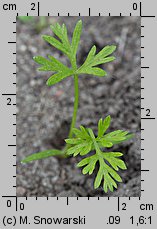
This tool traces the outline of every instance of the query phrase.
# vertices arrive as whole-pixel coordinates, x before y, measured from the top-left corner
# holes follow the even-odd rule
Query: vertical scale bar
[[[13,153],[13,157],[15,157],[15,161],[13,165],[13,167],[15,167],[15,175],[11,177],[15,178],[15,181],[14,181],[15,182],[15,185],[12,186],[13,188],[15,188],[16,191],[16,148],[15,148],[15,154]],[[14,73],[16,73],[16,36],[15,36],[15,52],[13,53],[15,55],[15,62],[13,64],[15,65],[15,71],[14,72],[13,75],[15,75],[14,79],[15,78],[15,82],[13,82],[14,85],[16,85],[16,74],[14,74]],[[13,137],[16,136],[16,116],[15,116],[15,121],[13,125],[15,126],[15,134],[13,134]],[[16,86],[15,86],[15,103],[13,104],[15,106],[15,109],[16,109]],[[14,24],[15,24],[15,31],[16,31],[16,20],[17,20],[18,13],[16,14],[15,23]],[[16,138],[15,138],[15,147],[16,147]],[[12,115],[14,115],[14,111]],[[14,150],[13,148],[12,148]],[[16,33],[15,34],[16,34]],[[16,113],[16,112],[15,112]]]
[[[38,2],[38,16],[40,16],[40,2]]]
[[[16,212],[18,209],[18,197],[16,195]]]
[[[15,167],[15,175],[12,176],[12,172],[11,175],[11,179],[14,178],[16,178],[16,154],[13,152],[11,156],[15,157],[15,161],[12,165],[12,167]],[[15,50],[13,53],[12,50],[10,56],[12,53],[15,57],[16,59],[16,38],[15,36],[14,41],[8,41],[8,44],[12,44],[15,45]],[[10,152],[10,149],[13,149],[14,150],[13,148],[15,146],[16,147],[16,140],[15,138],[15,142],[14,144],[11,142],[7,142],[11,144],[8,144],[8,149]],[[1,95],[7,95],[12,96],[12,99],[15,95],[15,102],[16,100],[16,86],[15,89],[15,93],[6,93]],[[16,188],[16,184],[15,182],[17,182],[15,181],[17,180],[13,181],[15,184],[14,186],[13,184],[11,187],[11,192],[12,190],[14,195],[14,189],[12,189],[12,188]],[[12,65],[13,64],[16,68],[16,61],[13,61]],[[16,101],[14,104],[13,102],[9,105],[16,106]],[[15,24],[16,27],[16,17],[15,20],[14,19],[13,24]],[[13,124],[13,126],[16,126],[16,120]],[[16,34],[15,28],[14,31],[11,33]],[[15,72],[14,70],[13,75],[16,75],[16,71]],[[13,85],[16,85],[16,82],[13,82]],[[14,110],[12,115],[15,115]],[[13,135],[13,137],[17,135],[13,134],[12,137]],[[12,113],[12,108],[11,111]],[[9,147],[13,147],[12,148],[11,148]],[[16,152],[16,148],[15,150],[15,151]],[[18,16],[18,13],[17,14]],[[9,136],[9,133],[8,134]],[[14,171],[13,172],[14,174]],[[9,185],[10,187],[10,184]],[[12,182],[11,183],[12,184]]]
[[[140,1],[140,18],[142,15],[142,5]]]
[[[17,114],[15,113],[17,112],[13,113],[13,117],[15,115],[15,130],[15,134],[13,134],[13,137],[15,137],[15,145],[16,143],[16,115],[15,114]],[[15,62],[17,63],[17,58],[16,51],[17,53],[16,47],[16,43],[15,45],[15,59],[16,61]],[[15,183],[16,181],[16,166],[15,169],[15,176],[12,177],[15,178]],[[16,191],[16,182],[14,186],[13,186],[15,189]],[[16,21],[17,22],[18,13],[17,12]],[[16,84],[16,74],[15,76],[15,86]],[[15,156],[15,160],[16,160],[16,156],[15,155],[16,155],[16,151],[15,152],[14,156]],[[17,72],[16,69],[16,63],[15,66],[15,72]],[[16,94],[15,96],[15,105],[16,103]],[[16,201],[16,209],[17,207],[17,199]],[[15,92],[16,90],[16,85],[15,87]],[[16,41],[17,43],[17,38]],[[16,165],[16,161],[15,162]],[[17,23],[16,24],[17,26]],[[17,32],[17,29],[16,30]],[[15,107],[16,109],[16,106]],[[16,150],[16,147],[15,149]]]
[[[120,198],[118,196],[118,211],[120,211]]]
[[[69,205],[69,197],[67,197],[67,199],[66,204]]]
[[[141,18],[142,14],[142,5],[140,1],[140,10],[141,24],[142,26],[142,16]],[[141,110],[141,136],[142,134],[142,108]],[[142,175],[142,159],[141,161],[141,177]],[[143,158],[142,152],[144,151],[141,150],[141,158]],[[142,76],[141,78],[141,89],[142,87]],[[142,107],[142,98],[141,100],[141,109]],[[141,141],[141,147],[142,149],[142,139]],[[141,98],[142,96],[142,89],[141,91]],[[141,47],[142,45],[142,39],[141,41]],[[141,188],[141,194],[142,192],[142,187]],[[142,33],[141,35],[141,40],[142,38]],[[142,182],[141,181],[141,186],[142,186]],[[142,75],[142,70],[141,73]],[[142,63],[141,64],[142,66]]]

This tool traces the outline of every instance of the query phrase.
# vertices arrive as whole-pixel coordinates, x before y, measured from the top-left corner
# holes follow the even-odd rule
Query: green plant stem
[[[95,147],[96,153],[98,156],[100,164],[103,162],[103,159],[101,151],[97,142],[96,141],[94,134],[92,130],[92,129],[89,128],[88,130],[91,137],[93,141]]]
[[[72,131],[76,124],[77,113],[78,109],[79,97],[79,91],[78,76],[76,73],[74,76],[74,104],[73,113],[70,129],[69,133],[68,138],[72,138],[73,134]],[[71,64],[73,69],[77,69],[76,58],[76,57],[71,60]],[[66,146],[64,148],[63,153],[65,157],[68,157],[68,155],[66,155],[67,149],[71,146],[66,144]]]
[[[75,127],[77,115],[78,108],[79,96],[79,90],[78,79],[78,75],[74,75],[74,99],[75,97],[74,104],[73,115],[71,124],[69,133],[68,138],[72,138],[72,129]],[[70,156],[66,154],[67,151],[70,146],[71,145],[66,144],[62,152],[63,152],[62,156],[66,158],[67,157],[68,157]]]
[[[78,108],[79,96],[79,89],[78,80],[78,76],[76,73],[74,76],[74,104],[73,115],[71,124],[69,133],[68,138],[72,138],[72,129],[75,127],[77,115]],[[77,68],[76,60],[76,56],[75,55],[72,59],[71,57],[71,65],[74,70],[78,69]]]
[[[75,127],[77,115],[78,108],[79,96],[79,90],[78,79],[78,75],[74,75],[74,95],[75,99],[74,102],[74,107],[72,120],[71,124],[68,138],[72,138],[72,129]]]

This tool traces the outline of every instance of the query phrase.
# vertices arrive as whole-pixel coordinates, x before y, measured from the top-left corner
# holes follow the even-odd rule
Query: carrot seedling
[[[41,66],[37,69],[40,71],[48,71],[53,73],[49,78],[46,83],[49,86],[56,84],[68,77],[74,77],[74,93],[75,95],[73,115],[69,133],[68,139],[65,139],[66,144],[63,150],[52,149],[30,155],[23,159],[21,163],[27,163],[36,160],[47,158],[53,156],[75,156],[80,155],[84,157],[78,164],[78,167],[84,167],[82,171],[85,174],[93,174],[97,163],[99,167],[94,184],[95,189],[99,187],[103,180],[103,188],[106,193],[108,190],[113,191],[117,186],[117,182],[123,181],[116,171],[120,169],[126,169],[126,166],[123,160],[119,158],[123,155],[121,152],[104,152],[102,148],[110,148],[114,145],[130,139],[134,136],[126,131],[118,130],[105,134],[110,124],[111,119],[108,115],[104,120],[100,119],[98,123],[98,135],[96,138],[91,128],[80,127],[80,129],[75,128],[76,122],[79,98],[79,88],[78,79],[79,75],[85,74],[94,75],[99,77],[103,77],[107,75],[106,71],[97,66],[113,61],[115,58],[112,54],[116,49],[116,45],[109,45],[104,47],[100,52],[96,53],[96,46],[94,45],[89,52],[86,59],[82,65],[83,66],[77,66],[77,52],[82,29],[82,22],[80,19],[76,25],[73,34],[71,43],[69,40],[66,25],[64,23],[61,27],[57,22],[55,25],[50,25],[51,29],[58,39],[47,35],[43,35],[42,38],[51,45],[65,54],[68,58],[71,64],[70,68],[61,63],[61,62],[49,54],[48,59],[41,56],[35,56],[33,60]],[[92,151],[94,155],[87,156]]]

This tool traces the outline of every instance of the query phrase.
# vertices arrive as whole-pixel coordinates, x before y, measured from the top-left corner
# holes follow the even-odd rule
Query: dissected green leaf
[[[63,155],[63,151],[54,149],[55,150],[47,150],[40,152],[32,154],[28,156],[24,159],[20,162],[22,163],[27,163],[33,161],[47,158],[52,156],[56,156]]]
[[[90,157],[88,157],[81,160],[77,165],[79,167],[81,167],[90,163],[90,159],[92,161],[91,157],[94,157],[92,156]]]
[[[102,137],[106,131],[109,127],[110,125],[111,119],[110,115],[108,116],[104,119],[104,122],[101,117],[100,121],[99,119],[98,126],[98,137]]]
[[[111,132],[112,133],[105,134],[110,125],[111,118],[108,115],[104,120],[100,118],[98,125],[98,135],[96,138],[92,130],[92,129],[81,126],[80,125],[80,129],[74,128],[73,129],[74,138],[70,138],[65,140],[68,145],[64,151],[67,155],[71,155],[76,156],[80,154],[82,156],[87,155],[86,158],[82,159],[77,165],[79,167],[83,167],[82,174],[92,174],[98,164],[98,171],[95,178],[94,187],[98,188],[103,181],[103,188],[106,193],[108,190],[113,191],[117,186],[116,182],[121,182],[122,180],[118,173],[116,171],[120,169],[126,169],[126,166],[123,160],[119,158],[124,154],[117,152],[105,152],[101,151],[101,148],[109,148],[116,144],[127,140],[133,137],[133,135],[128,133],[127,131],[119,130]],[[69,68],[63,64],[58,60],[52,56],[48,55],[48,59],[43,57],[39,56],[34,57],[34,59],[40,66],[39,71],[50,71],[54,73],[47,81],[47,85],[51,86],[59,82],[69,76],[73,75],[84,74],[88,74],[95,75],[101,77],[107,74],[104,70],[97,66],[112,61],[116,58],[110,55],[116,50],[116,46],[112,45],[109,45],[105,47],[99,52],[96,55],[96,46],[94,45],[89,52],[86,59],[81,67],[77,68],[76,55],[80,39],[82,28],[82,22],[81,20],[77,22],[74,30],[71,44],[68,38],[67,28],[64,23],[62,26],[57,23],[51,26],[51,28],[56,38],[51,36],[44,35],[43,39],[50,44],[65,54],[69,59],[71,63],[72,68]],[[48,150],[35,154],[31,155],[25,158],[22,162],[25,163],[35,160],[46,158],[51,156],[63,154],[63,151],[55,150]],[[93,155],[88,156],[88,155],[93,149]]]
[[[49,60],[41,56],[36,56],[33,58],[35,62],[43,66],[38,69],[38,70],[43,71],[55,71],[53,72],[60,71],[65,71],[70,69],[67,67],[55,58],[52,56],[48,55]]]
[[[113,56],[108,56],[115,51],[116,47],[117,46],[111,45],[111,46],[107,46],[102,49],[99,53],[95,55],[96,51],[96,46],[93,46],[90,51],[84,63],[77,71],[78,74],[92,74],[98,76],[105,76],[107,73],[103,70],[95,66],[102,64],[113,61],[116,58]]]
[[[112,61],[116,58],[112,56],[108,56],[115,50],[116,46],[112,45],[104,47],[100,52],[96,54],[96,46],[93,46],[89,52],[89,53],[84,63],[81,67],[77,69],[76,56],[82,30],[82,22],[80,19],[75,26],[73,34],[71,44],[68,37],[67,29],[64,23],[62,26],[58,23],[55,24],[50,26],[51,29],[56,37],[56,38],[49,35],[43,35],[42,38],[51,45],[59,50],[65,54],[69,59],[71,63],[72,67],[72,69],[69,68],[53,57],[48,55],[49,59],[49,60],[45,58],[40,56],[34,57],[34,60],[42,66],[38,68],[38,70],[43,71],[49,71],[56,72],[56,74],[52,75],[47,81],[47,85],[50,86],[55,84],[61,81],[67,77],[74,75],[83,74],[89,74],[101,77],[106,75],[107,73],[102,69],[96,66],[98,65]]]
[[[109,188],[111,192],[112,191],[114,190],[113,187],[117,189],[117,185],[115,181],[122,182],[122,180],[118,173],[116,172],[103,161],[102,160],[101,155],[110,154],[111,153],[102,153],[104,152],[99,151],[99,153],[84,159],[80,162],[78,163],[78,167],[80,167],[85,166],[82,172],[84,173],[82,174],[88,174],[86,173],[92,174],[95,168],[96,163],[99,162],[99,169],[95,179],[94,186],[95,189],[99,187],[100,186],[102,181],[104,180],[104,184],[103,187],[105,192],[107,192]],[[121,160],[116,158],[113,161],[109,159],[111,159],[111,157],[104,156],[104,159],[108,161],[110,163],[111,161],[111,165],[114,169],[118,170],[116,166],[120,167],[119,168],[125,169],[127,168],[123,166],[126,165],[122,163],[125,163]],[[119,152],[117,155],[121,155]],[[114,167],[113,165],[114,163]],[[101,152],[101,154],[100,153]]]
[[[119,152],[107,152],[109,153],[104,153],[103,155],[104,159],[108,161],[114,169],[118,171],[119,167],[121,169],[127,169],[125,164],[124,161],[116,157],[122,156],[123,155]]]
[[[76,73],[79,74],[89,74],[97,76],[102,77],[108,74],[104,71],[104,70],[97,67],[85,67],[87,68],[83,68],[79,70],[78,69]]]
[[[56,24],[50,26],[50,27],[55,35],[60,39],[58,40],[55,38],[51,36],[45,35],[41,36],[43,37],[43,39],[56,48],[61,51],[70,58],[71,51],[71,47],[68,37],[67,33],[67,29],[64,23],[61,27],[58,22],[57,24],[56,22]]]
[[[36,56],[34,57],[33,58],[36,63],[37,63],[42,65],[43,66],[37,69],[40,71],[56,71],[55,67],[54,66],[50,60],[48,60],[45,58],[41,56]]]
[[[53,32],[59,39],[59,40],[53,37],[45,35],[44,34],[43,39],[53,46],[61,51],[66,55],[67,55],[71,62],[72,62],[76,55],[80,39],[80,37],[82,29],[82,22],[83,21],[79,20],[76,25],[73,34],[72,41],[71,45],[68,38],[67,29],[64,23],[61,27],[57,22],[55,25],[52,25],[50,26]]]
[[[57,24],[56,22],[56,24],[50,26],[50,27],[54,33],[60,40],[67,50],[68,49],[70,48],[70,44],[67,33],[67,29],[64,23],[61,27],[58,22]]]
[[[60,72],[51,76],[47,81],[46,84],[49,86],[51,86],[61,81],[67,77],[72,75],[73,71],[71,70],[67,70],[63,72]]]
[[[103,169],[100,167],[96,176],[94,184],[94,188],[97,189],[100,185],[103,178]]]
[[[117,188],[117,184],[116,183],[108,173],[107,172],[104,176],[104,181],[103,188],[106,193],[107,193],[108,189],[109,188],[111,192],[113,192],[115,187],[116,188]]]
[[[87,129],[82,126],[80,126],[80,130],[76,128],[73,128],[73,134],[77,137],[82,139],[89,140],[90,138],[89,134],[88,133]]]
[[[80,152],[80,155],[83,156],[87,154],[91,151],[92,143],[93,142],[89,142],[85,147],[84,146]],[[75,155],[75,154],[74,153],[74,155]]]
[[[110,141],[103,138],[102,138],[97,142],[101,143],[102,146],[107,148],[111,148],[113,145],[114,144]]]
[[[81,125],[80,128],[81,133],[83,137],[83,138],[87,139],[91,137],[90,136],[87,129],[85,128]]]
[[[48,35],[43,35],[42,38],[47,42],[56,48],[61,51],[68,56],[69,56],[69,51],[66,46],[65,48],[64,45],[59,41],[55,38]]]
[[[91,62],[93,59],[96,53],[96,46],[95,45],[93,46],[92,47],[88,54],[85,62],[87,63],[91,63]],[[84,64],[85,64],[85,63],[84,62]]]
[[[80,129],[74,128],[73,129],[73,134],[77,137],[75,138],[67,139],[65,140],[67,144],[73,145],[68,149],[67,154],[70,155],[77,156],[79,153],[81,156],[85,155],[91,151],[93,142],[92,141],[92,140],[89,134],[87,129],[82,126],[80,126]]]
[[[72,145],[79,144],[83,142],[81,138],[74,138],[70,139],[65,139],[65,142],[68,144]]]
[[[100,185],[103,179],[104,181],[103,187],[105,192],[107,192],[109,188],[111,192],[113,192],[114,188],[112,187],[117,188],[117,184],[116,184],[115,180],[119,182],[122,182],[122,180],[120,176],[119,176],[117,172],[116,172],[110,167],[105,163],[101,164],[100,165],[99,170],[96,176],[94,184],[94,188],[98,188]]]
[[[91,141],[86,142],[85,141],[81,143],[69,148],[67,151],[67,154],[70,155],[77,156],[78,154],[83,155],[85,155],[91,151],[91,148],[92,142],[89,142]]]
[[[47,81],[47,85],[50,86],[55,84],[61,81],[67,77],[73,75],[74,73],[75,72],[71,69],[70,69],[63,64],[55,58],[52,56],[48,55],[49,60],[43,57],[39,56],[34,57],[34,61],[43,66],[38,69],[41,71],[48,71],[57,72],[57,73],[51,76]]]
[[[77,52],[78,47],[80,40],[80,38],[82,30],[82,22],[83,21],[79,20],[76,25],[74,30],[72,39],[71,50],[72,55],[75,56]]]
[[[95,58],[94,62],[98,61],[98,62],[102,60],[102,61],[104,60],[102,59],[107,57],[107,59],[109,55],[113,53],[116,49],[116,46],[114,45],[107,45],[109,46],[105,46],[95,57]]]
[[[90,176],[93,172],[95,168],[97,160],[97,156],[95,155],[92,156],[88,157],[80,161],[77,165],[78,167],[82,167],[85,166],[83,170],[82,169],[83,174],[85,174],[89,173]]]
[[[132,138],[133,138],[134,135],[132,134],[130,134],[126,131],[120,130],[116,130],[118,131],[114,131],[107,134],[103,136],[103,139],[112,143],[113,145],[116,144],[123,142]]]
[[[76,156],[79,154],[82,155],[87,155],[85,159],[84,157],[77,165],[79,167],[83,167],[82,172],[83,174],[87,174],[91,175],[94,171],[96,167],[96,164],[98,164],[98,171],[95,178],[94,184],[94,188],[98,188],[103,181],[103,188],[106,193],[109,189],[112,193],[115,190],[113,189],[118,187],[116,182],[122,182],[121,178],[117,172],[120,169],[126,170],[127,168],[123,160],[119,158],[123,155],[121,152],[104,152],[99,149],[103,147],[109,148],[119,141],[120,142],[126,140],[127,138],[131,138],[132,135],[128,133],[128,131],[119,130],[106,134],[105,133],[109,126],[111,119],[108,115],[104,120],[100,119],[98,123],[98,138],[95,137],[93,131],[89,128],[87,129],[82,126],[81,125],[80,129],[74,128],[73,132],[76,137],[71,139],[66,139],[67,144],[71,145],[68,150],[68,154]],[[96,151],[92,156],[88,156],[88,154],[92,150]]]

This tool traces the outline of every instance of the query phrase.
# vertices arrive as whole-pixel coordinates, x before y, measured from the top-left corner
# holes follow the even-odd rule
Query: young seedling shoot
[[[47,81],[46,83],[48,86],[52,86],[68,77],[73,77],[74,83],[74,97],[75,95],[73,115],[68,138],[65,140],[66,144],[63,150],[51,149],[36,153],[28,156],[22,160],[22,163],[27,163],[36,160],[47,158],[53,156],[63,156],[67,157],[72,155],[76,156],[80,155],[84,158],[76,165],[79,167],[83,167],[82,173],[91,175],[96,169],[96,165],[98,165],[98,171],[95,177],[94,188],[96,189],[103,183],[104,192],[113,191],[117,186],[117,182],[123,182],[117,171],[120,169],[124,170],[127,169],[124,161],[120,158],[123,154],[120,152],[105,152],[103,148],[110,148],[114,145],[131,139],[134,135],[122,130],[118,130],[105,134],[110,125],[111,117],[107,116],[104,120],[101,118],[98,123],[98,137],[93,133],[92,129],[81,126],[78,130],[76,127],[75,129],[79,98],[79,88],[78,79],[79,75],[94,75],[99,77],[103,77],[107,75],[106,71],[99,67],[98,66],[115,60],[115,56],[110,55],[115,51],[116,47],[115,45],[106,45],[100,52],[96,53],[96,46],[94,45],[90,50],[82,66],[78,66],[76,57],[82,29],[82,20],[79,20],[76,25],[73,34],[71,43],[69,40],[66,26],[63,24],[62,26],[57,23],[50,26],[51,29],[58,39],[47,35],[43,35],[42,38],[51,45],[65,54],[69,59],[71,64],[71,68],[67,67],[58,60],[49,54],[47,59],[41,56],[35,56],[33,60],[41,66],[37,69],[40,71],[48,71],[53,73]],[[89,156],[90,151],[94,154]]]

